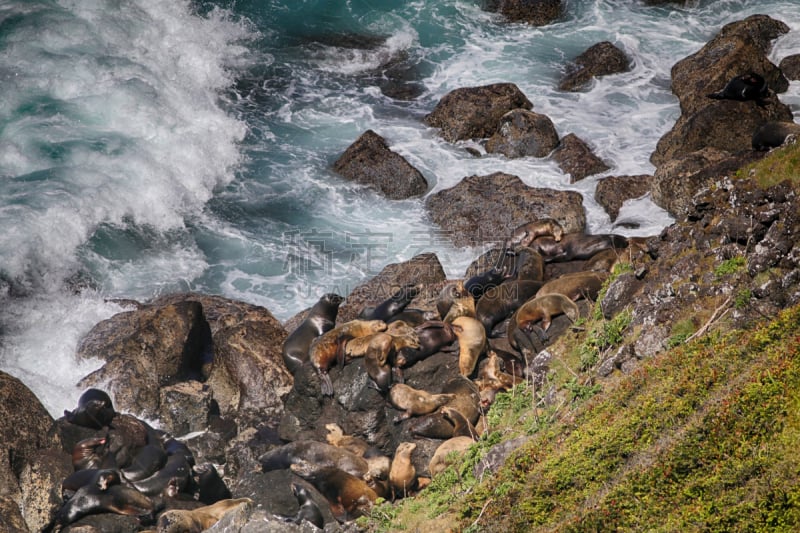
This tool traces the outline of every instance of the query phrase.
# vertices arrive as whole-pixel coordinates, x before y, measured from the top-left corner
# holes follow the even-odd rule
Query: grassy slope
[[[598,344],[591,331],[602,331],[602,322],[586,323],[586,333],[572,335],[554,349],[552,384],[561,391],[561,397],[544,408],[538,393],[520,385],[512,394],[500,395],[489,417],[491,431],[461,463],[437,477],[420,495],[397,504],[380,506],[360,525],[375,531],[628,531],[800,531],[800,332],[800,307],[794,307],[746,331],[720,329],[689,344],[683,343],[645,362],[630,375],[618,374],[596,386],[586,370],[587,348]],[[800,145],[775,150],[771,156],[739,173],[768,183],[788,179],[800,182]],[[471,468],[492,444],[520,435],[532,435],[531,441],[516,453],[496,475],[475,480]]]

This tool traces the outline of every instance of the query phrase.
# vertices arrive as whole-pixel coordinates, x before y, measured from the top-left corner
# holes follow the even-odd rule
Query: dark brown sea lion
[[[131,485],[142,493],[148,496],[156,496],[162,494],[169,485],[171,481],[177,480],[180,492],[188,485],[191,475],[191,466],[184,455],[180,454],[169,455],[163,468],[162,468],[152,475],[139,481],[130,482]]]
[[[706,97],[713,99],[723,99],[739,101],[756,101],[759,106],[763,107],[767,104],[763,100],[768,97],[770,92],[767,82],[761,75],[752,72],[736,76],[729,80],[721,91],[709,94]]]
[[[115,461],[108,453],[108,441],[106,437],[94,437],[92,438],[84,439],[75,444],[72,451],[72,463],[74,470],[91,469],[112,468],[116,467]]]
[[[486,291],[499,285],[508,277],[505,269],[493,267],[491,269],[471,277],[464,282],[464,289],[477,301]]]
[[[464,280],[457,280],[457,281],[449,283],[443,287],[436,301],[436,307],[440,317],[443,318],[447,315],[454,301],[460,298],[463,298],[469,294],[464,287]]]
[[[431,413],[446,403],[454,398],[454,394],[432,394],[424,390],[416,389],[404,384],[398,383],[393,385],[389,391],[389,400],[393,407],[404,412],[394,418],[394,422],[397,423],[410,417]]]
[[[345,345],[347,341],[354,338],[367,336],[384,330],[388,327],[385,322],[378,320],[367,321],[363,320],[353,320],[335,327],[313,340],[309,349],[309,359],[319,375],[321,384],[321,391],[324,396],[333,396],[333,386],[328,371],[337,360],[341,366],[345,360]]]
[[[347,521],[368,514],[377,498],[375,491],[362,479],[335,467],[321,466],[302,460],[290,466],[291,471],[312,484],[327,500],[335,517],[342,521]]]
[[[91,514],[106,513],[113,513],[134,516],[151,516],[154,510],[153,502],[146,496],[134,489],[123,485],[112,485],[104,489],[96,484],[89,484],[81,487],[61,506],[52,520],[42,529],[43,533],[57,531],[83,517]]]
[[[296,483],[292,483],[291,488],[292,492],[296,499],[299,507],[298,512],[293,516],[276,515],[281,519],[286,522],[294,523],[300,525],[303,521],[307,521],[321,530],[324,526],[324,518],[319,508],[313,499],[310,492],[304,487]]]
[[[101,390],[94,388],[90,388],[81,395],[78,402],[78,407],[72,411],[64,410],[64,415],[67,421],[74,424],[93,429],[101,429],[109,425],[115,414],[112,402],[108,394]]]
[[[258,460],[264,472],[288,468],[293,464],[304,461],[320,467],[329,466],[345,471],[355,476],[361,477],[370,469],[367,461],[362,457],[353,453],[346,449],[337,447],[330,444],[309,440],[297,440],[274,448],[259,456]]]
[[[540,281],[544,279],[544,260],[541,254],[536,250],[528,246],[518,246],[512,249],[507,249],[505,253],[509,258],[509,274],[508,272],[506,283],[513,280],[521,281],[525,280],[534,281]]]
[[[406,497],[416,486],[416,470],[411,460],[411,456],[417,445],[411,442],[400,442],[397,447],[391,465],[389,480],[393,498]]]
[[[131,465],[120,470],[122,475],[127,481],[138,481],[147,478],[163,468],[167,460],[167,453],[160,444],[148,444],[140,449],[136,454]]]
[[[166,511],[159,516],[157,527],[158,533],[200,533],[210,528],[220,520],[224,515],[242,505],[249,505],[253,502],[248,498],[222,500],[213,504],[190,510],[181,510],[175,509]]]
[[[562,294],[575,301],[584,298],[590,300],[595,300],[604,282],[608,278],[609,274],[605,272],[587,271],[583,271],[574,273],[565,274],[544,284],[537,293],[536,297],[557,293]]]
[[[622,249],[628,246],[628,241],[626,237],[615,234],[586,234],[577,232],[564,235],[561,241],[556,241],[550,237],[539,237],[530,244],[530,248],[540,253],[546,262],[562,262],[576,260],[585,260],[590,258],[598,252],[608,249]]]
[[[545,236],[551,237],[557,242],[561,240],[564,232],[563,228],[559,222],[551,218],[543,218],[518,226],[512,233],[506,245],[507,248],[512,248],[516,246],[529,246],[532,241],[538,237]]]
[[[229,499],[233,496],[217,470],[212,463],[207,462],[192,467],[195,477],[195,481],[197,488],[197,499],[204,504],[210,505],[219,501]]]
[[[478,300],[476,307],[476,318],[481,322],[485,329],[488,338],[495,326],[507,318],[526,301],[535,296],[536,292],[542,287],[543,281],[508,281],[489,291]]]
[[[792,135],[796,137],[800,137],[800,125],[793,122],[783,121],[768,121],[757,128],[751,139],[752,150],[763,151],[782,146],[788,137]]]
[[[71,497],[82,487],[86,485],[95,485],[101,490],[105,490],[114,485],[121,484],[121,478],[118,470],[110,469],[84,469],[73,472],[62,481],[62,499],[65,501]]]
[[[334,327],[340,304],[343,302],[343,298],[335,293],[329,293],[322,296],[319,300],[311,309],[301,324],[288,335],[282,347],[282,354],[285,365],[292,374],[308,360],[308,351],[313,340]]]
[[[420,348],[416,349],[405,348],[400,350],[395,358],[395,365],[400,368],[405,368],[436,353],[453,344],[457,338],[451,324],[440,321],[428,321],[415,328]]]
[[[386,300],[367,313],[361,318],[365,320],[380,320],[387,322],[393,317],[404,310],[423,288],[423,284],[408,284],[398,289]]]
[[[478,360],[485,350],[487,343],[487,338],[485,329],[482,323],[476,319],[468,316],[462,316],[455,319],[452,323],[453,328],[459,342],[459,368],[460,374],[466,377],[470,376],[474,370]]]

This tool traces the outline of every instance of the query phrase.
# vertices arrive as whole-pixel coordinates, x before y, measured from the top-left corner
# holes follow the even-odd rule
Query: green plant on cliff
[[[787,180],[796,188],[800,187],[800,143],[794,143],[775,149],[766,157],[756,162],[749,164],[735,173],[736,178],[752,178],[761,188],[766,188]]]
[[[714,277],[719,280],[732,275],[743,270],[745,266],[746,261],[743,256],[737,256],[724,261],[714,269]]]

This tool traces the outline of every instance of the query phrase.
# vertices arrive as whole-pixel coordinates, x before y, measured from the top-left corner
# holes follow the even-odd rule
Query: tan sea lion
[[[253,503],[250,498],[239,498],[222,500],[213,504],[190,510],[168,510],[161,514],[157,522],[157,529],[159,533],[200,533],[210,528],[220,520],[224,515],[242,505],[249,505]]]
[[[413,416],[422,415],[430,413],[434,411],[456,396],[452,394],[432,394],[426,391],[413,388],[405,384],[397,383],[389,389],[389,399],[391,404],[397,409],[403,411],[403,413],[394,418],[394,424]]]
[[[474,318],[466,316],[462,316],[455,319],[452,324],[454,330],[459,342],[459,370],[462,375],[467,377],[472,374],[479,357],[485,350],[487,343],[486,331],[482,323]]]
[[[533,350],[534,348],[528,335],[533,332],[537,322],[541,321],[541,330],[540,337],[546,341],[545,333],[549,327],[553,317],[565,313],[574,323],[580,316],[578,306],[569,298],[561,294],[554,293],[532,299],[523,304],[514,314],[509,322],[507,333],[509,344],[518,351],[522,348]]]
[[[430,476],[433,477],[445,470],[450,463],[447,460],[447,456],[452,452],[456,452],[461,455],[475,442],[471,437],[463,436],[458,436],[447,440],[440,445],[436,450],[429,463],[428,468]]]
[[[529,246],[532,241],[538,237],[545,236],[551,237],[557,242],[561,240],[564,233],[563,227],[557,220],[550,218],[544,218],[526,223],[519,226],[513,231],[507,243],[506,248],[512,248],[519,245]]]
[[[309,312],[305,319],[286,338],[282,347],[282,355],[286,368],[294,375],[297,369],[307,361],[310,345],[317,337],[334,328],[339,308],[344,299],[336,293],[329,293],[322,296]]]
[[[536,294],[536,298],[550,294],[562,294],[574,301],[584,298],[591,300],[595,300],[604,282],[608,278],[609,274],[605,272],[586,271],[565,274],[545,283]]]
[[[584,271],[592,271],[611,272],[616,264],[620,261],[620,251],[613,249],[607,249],[597,253],[587,260],[583,267]],[[629,238],[629,247],[634,245],[632,238]]]
[[[372,488],[362,479],[337,468],[326,466],[322,467],[302,460],[290,466],[291,471],[314,485],[327,500],[335,517],[343,522],[368,514],[378,496]]]
[[[440,317],[442,318],[446,317],[448,312],[454,301],[460,298],[463,298],[469,294],[464,286],[464,280],[457,280],[457,281],[449,283],[443,287],[436,301],[436,307]]]
[[[338,424],[332,423],[328,423],[325,427],[328,432],[326,436],[327,442],[334,446],[345,449],[363,458],[364,454],[372,447],[362,438],[349,435],[345,435],[342,429]]]
[[[314,340],[309,349],[309,359],[320,377],[321,383],[321,391],[324,396],[333,396],[333,388],[328,371],[336,361],[343,365],[345,358],[344,351],[345,345],[348,340],[373,334],[385,330],[387,326],[385,322],[378,320],[373,321],[353,320],[332,328]]]
[[[411,442],[401,442],[397,447],[391,465],[389,477],[393,498],[405,497],[416,487],[416,470],[411,461],[411,456],[417,445]]]
[[[359,477],[363,476],[368,470],[369,466],[365,458],[355,454],[344,448],[340,448],[333,445],[312,440],[297,440],[282,445],[272,449],[259,456],[258,460],[264,472],[289,468],[293,464],[304,461],[320,467],[328,466],[337,468]]]
[[[446,323],[452,323],[456,318],[464,316],[475,318],[476,307],[475,306],[475,299],[470,293],[465,294],[467,295],[455,298],[443,320]]]
[[[457,410],[447,406],[443,406],[441,411],[445,418],[453,424],[453,437],[465,436],[475,440],[480,436],[474,426],[464,416],[464,415]]]

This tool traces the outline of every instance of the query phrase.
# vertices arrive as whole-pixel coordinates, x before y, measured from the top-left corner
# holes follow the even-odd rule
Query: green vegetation
[[[673,348],[682,344],[696,331],[696,327],[693,321],[689,319],[682,320],[675,323],[672,329],[672,334],[668,341],[668,347]]]
[[[752,178],[760,187],[764,188],[775,185],[787,179],[795,188],[800,187],[800,144],[796,143],[775,149],[765,158],[744,167],[735,173],[737,178]]]
[[[746,260],[743,256],[739,256],[723,261],[720,265],[715,268],[714,273],[715,278],[719,280],[732,275],[743,270],[744,269]]]

